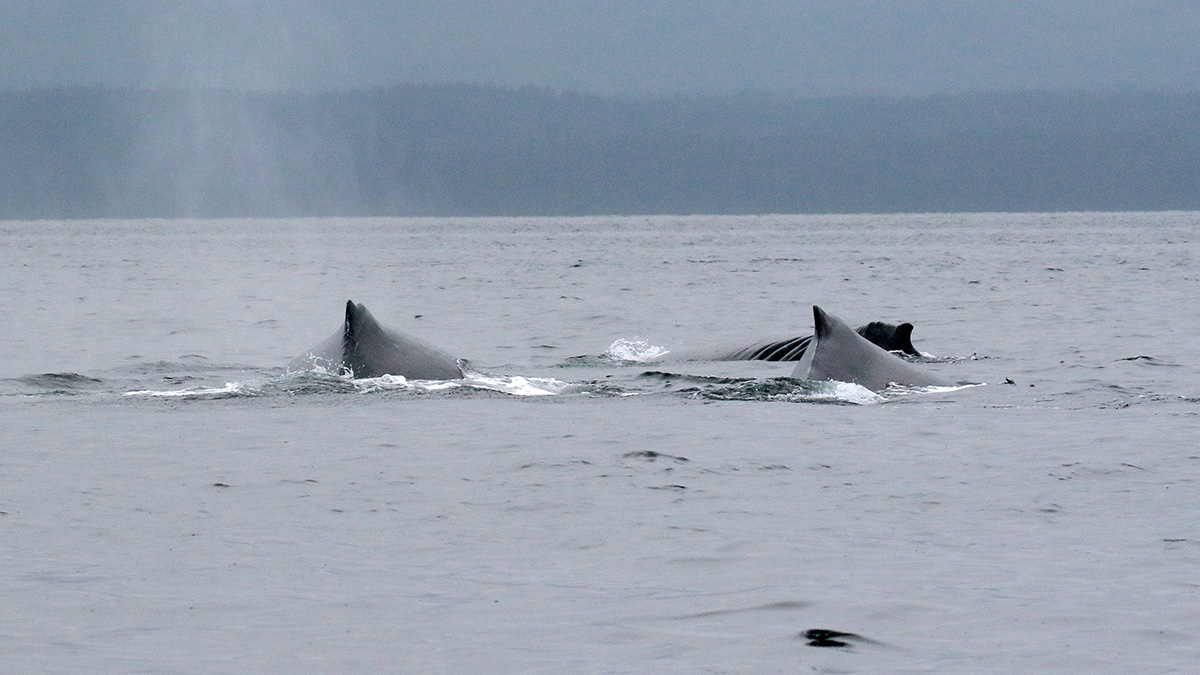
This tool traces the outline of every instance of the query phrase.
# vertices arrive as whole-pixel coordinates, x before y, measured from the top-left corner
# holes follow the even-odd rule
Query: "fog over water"
[[[478,215],[705,214],[972,211],[1148,210],[1200,208],[1200,95],[1155,93],[1099,94],[1034,93],[888,99],[795,99],[753,95],[704,98],[615,98],[536,90],[446,84],[401,86],[338,94],[253,94],[222,91],[79,89],[0,92],[0,218]]]
[[[1191,2],[1012,1],[1001,4],[922,0],[903,2],[791,0],[732,4],[718,0],[613,0],[602,3],[567,3],[532,0],[417,1],[401,3],[366,0],[349,5],[323,0],[165,3],[141,0],[82,3],[65,0],[9,0],[0,31],[0,87],[89,86],[321,91],[388,86],[403,82],[461,82],[544,87],[608,95],[727,94],[746,90],[809,97],[856,95],[923,95],[1003,90],[1157,88],[1195,90],[1200,84],[1200,47],[1193,38],[1200,23],[1200,9]]]
[[[611,2],[584,5],[533,0],[341,4],[320,0],[165,4],[140,0],[93,3],[17,0],[6,4],[0,42],[0,218],[588,215],[1128,210],[1195,210],[1199,173],[1200,11],[1194,3],[1011,2],[996,6],[926,0],[915,2]]]

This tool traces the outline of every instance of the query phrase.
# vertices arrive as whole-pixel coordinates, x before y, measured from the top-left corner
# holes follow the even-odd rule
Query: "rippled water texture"
[[[1078,672],[1189,672],[1200,659],[1200,496],[1197,260],[1200,213],[417,220],[1,222],[0,517],[6,543],[0,551],[0,649],[13,672]],[[793,363],[705,361],[705,353],[811,332],[813,303],[854,324],[912,321],[918,366],[966,387],[875,393],[854,386],[792,380]],[[347,298],[366,304],[378,319],[470,361],[471,376],[451,383],[287,373],[284,364],[337,329]]]

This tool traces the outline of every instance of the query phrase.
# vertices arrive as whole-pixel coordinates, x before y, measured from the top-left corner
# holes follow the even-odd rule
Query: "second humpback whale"
[[[855,383],[874,391],[880,391],[892,384],[915,386],[942,386],[946,383],[880,347],[862,336],[843,321],[813,305],[815,330],[812,342],[792,374],[793,379],[832,380]]]
[[[779,362],[800,361],[812,340],[812,336],[803,336],[756,344],[723,354],[714,360],[757,360]],[[854,329],[858,334],[887,351],[898,351],[911,356],[919,356],[920,352],[913,346],[911,338],[914,326],[910,323],[893,324],[880,321],[875,321]]]
[[[460,379],[464,375],[461,361],[428,343],[380,324],[362,303],[357,304],[350,300],[346,305],[343,326],[326,340],[314,346],[289,364],[288,371],[319,370],[333,374],[349,376],[353,378],[368,378],[389,375],[403,376],[410,379],[435,380]]]

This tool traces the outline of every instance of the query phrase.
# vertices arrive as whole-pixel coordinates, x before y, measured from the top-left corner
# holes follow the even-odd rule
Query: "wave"
[[[19,377],[14,379],[20,382],[33,386],[52,387],[70,387],[91,386],[103,383],[101,379],[70,372],[63,373],[46,373]]]
[[[102,389],[106,384],[105,380],[72,372],[32,374],[4,380],[16,391],[10,393],[19,393],[41,395],[72,395]]]
[[[849,405],[870,405],[884,402],[888,398],[857,384],[832,381],[799,380],[786,377],[742,381],[700,389],[692,394],[692,398],[732,401],[765,401]]]

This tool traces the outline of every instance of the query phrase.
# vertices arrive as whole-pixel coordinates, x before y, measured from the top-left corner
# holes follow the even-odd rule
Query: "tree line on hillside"
[[[78,88],[0,91],[0,219],[131,217],[682,214],[959,211],[1163,210],[1200,208],[1200,94],[1158,92],[1094,93],[1040,92],[910,98],[792,99],[768,96],[616,98],[537,89],[444,84],[318,94]]]

